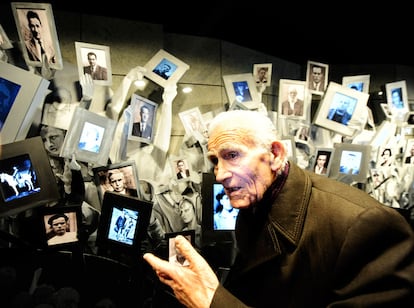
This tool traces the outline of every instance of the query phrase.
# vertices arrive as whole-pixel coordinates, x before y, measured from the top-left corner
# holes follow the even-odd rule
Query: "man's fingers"
[[[204,260],[195,249],[192,245],[191,242],[181,235],[178,235],[175,239],[176,248],[180,251],[180,252],[190,263],[191,264],[202,264],[199,262],[203,262]]]

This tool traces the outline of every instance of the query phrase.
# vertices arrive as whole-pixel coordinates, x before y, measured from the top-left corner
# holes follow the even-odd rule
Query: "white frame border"
[[[145,65],[144,67],[146,70],[144,74],[145,76],[159,85],[164,88],[169,85],[177,83],[187,70],[189,70],[190,66],[166,51],[162,49],[160,49]],[[154,69],[158,67],[163,61],[167,61],[175,65],[176,69],[168,79],[168,80],[164,79],[154,72]]]
[[[93,80],[94,84],[101,85],[112,85],[112,70],[110,56],[110,47],[108,46],[93,44],[82,42],[77,42],[76,40],[75,45],[77,62],[79,78],[80,81],[83,75],[84,75],[83,70],[84,66],[89,66],[87,59],[87,53],[91,51],[97,54],[97,64],[106,68],[107,70],[107,80]],[[101,60],[102,53],[104,56],[104,61]]]
[[[252,74],[250,73],[245,73],[243,74],[238,74],[226,75],[222,76],[227,95],[229,100],[229,104],[231,105],[235,102],[237,102],[233,83],[238,82],[246,82],[250,91],[251,99],[250,101],[244,101],[240,103],[245,105],[247,109],[257,109],[259,105],[260,101],[260,97]]]

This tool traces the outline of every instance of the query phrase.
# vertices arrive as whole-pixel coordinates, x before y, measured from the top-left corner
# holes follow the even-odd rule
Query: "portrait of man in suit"
[[[178,179],[182,179],[187,178],[190,176],[190,172],[188,168],[186,168],[186,165],[184,160],[181,159],[176,162],[177,170],[177,174],[176,172],[177,178]]]
[[[146,105],[142,105],[140,108],[140,121],[138,122],[134,122],[133,124],[132,131],[132,135],[138,137],[146,138],[147,139],[151,139],[152,133],[152,128],[150,120],[151,116],[150,113],[150,108]]]
[[[325,68],[319,65],[314,65],[312,66],[311,66],[309,79],[308,88],[315,91],[321,92],[325,91]]]
[[[56,64],[56,57],[55,50],[50,42],[47,38],[44,29],[43,21],[41,19],[37,11],[30,10],[26,12],[27,24],[30,31],[30,35],[29,39],[25,41],[25,45],[28,53],[28,58],[32,61],[47,62],[50,64]]]
[[[282,102],[282,106],[281,113],[282,115],[303,116],[304,105],[304,101],[303,100],[298,98],[298,91],[295,85],[290,85],[288,88],[287,98],[286,100]]]
[[[87,53],[87,57],[89,65],[83,68],[84,74],[88,74],[91,75],[92,79],[95,80],[106,80],[108,79],[107,72],[107,68],[99,65],[97,63],[97,56],[95,52],[91,51]]]

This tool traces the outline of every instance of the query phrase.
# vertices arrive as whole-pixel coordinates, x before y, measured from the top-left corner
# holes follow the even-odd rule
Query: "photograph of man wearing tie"
[[[52,45],[48,41],[45,37],[42,22],[37,12],[32,10],[28,10],[26,14],[27,21],[30,32],[30,38],[25,41],[26,48],[28,53],[28,57],[30,61],[36,61],[43,62],[45,58],[49,64],[56,64],[56,58],[55,51]]]
[[[93,80],[106,80],[108,79],[107,74],[107,68],[97,64],[97,56],[95,52],[91,51],[87,53],[87,58],[89,65],[90,66],[86,66],[83,68],[84,74],[90,74]]]
[[[140,108],[140,121],[138,122],[134,122],[133,124],[132,131],[132,135],[137,137],[141,137],[147,139],[151,139],[152,135],[152,128],[150,118],[151,118],[150,109],[147,105],[142,105]]]

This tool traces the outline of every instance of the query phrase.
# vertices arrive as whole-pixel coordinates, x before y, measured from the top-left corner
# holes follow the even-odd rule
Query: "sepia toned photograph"
[[[307,87],[310,92],[314,94],[322,95],[326,89],[328,84],[328,80],[329,66],[328,64],[320,63],[321,62],[307,61],[306,81]]]
[[[82,75],[87,74],[91,75],[92,79],[95,84],[102,85],[112,85],[112,72],[110,56],[110,50],[109,46],[99,45],[82,42],[75,42],[76,55],[77,59],[79,78],[80,80]]]
[[[253,75],[257,86],[259,86],[263,85],[268,86],[271,84],[272,72],[272,63],[264,63],[262,64],[254,64],[253,67]]]
[[[63,64],[57,32],[51,4],[47,3],[12,2],[11,4],[19,38],[24,47],[22,50],[27,65],[35,67],[42,67],[46,61],[49,67],[53,69],[59,70],[63,69]]]
[[[278,113],[280,118],[291,117],[301,119],[306,119],[307,109],[309,109],[305,105],[305,98],[306,84],[304,81],[284,79],[279,79],[279,94]]]

